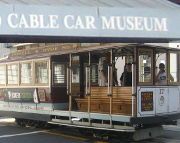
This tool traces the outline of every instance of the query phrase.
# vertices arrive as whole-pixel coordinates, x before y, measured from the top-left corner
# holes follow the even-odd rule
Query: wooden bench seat
[[[113,87],[113,92],[111,100],[112,104],[111,105],[112,109],[111,110],[112,114],[131,115],[132,111],[132,101],[131,88],[129,87]],[[91,94],[89,98],[90,106],[90,112],[105,113],[110,113],[110,98],[111,97],[107,96],[107,87],[92,87],[91,90]],[[78,109],[81,111],[87,112],[88,110],[88,96],[83,97],[85,98],[76,98],[77,106],[78,104]]]

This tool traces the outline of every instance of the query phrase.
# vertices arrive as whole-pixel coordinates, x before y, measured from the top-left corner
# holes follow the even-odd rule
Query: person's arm
[[[159,81],[158,76],[159,78],[160,73],[159,71],[155,78],[155,83],[158,83]]]

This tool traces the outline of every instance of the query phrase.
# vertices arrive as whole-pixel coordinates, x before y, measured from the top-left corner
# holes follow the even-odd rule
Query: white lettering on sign
[[[76,16],[76,17],[72,15],[68,15],[64,17],[64,24],[66,28],[71,29],[96,29],[95,22],[95,18],[92,16],[84,16],[83,18],[80,16]]]
[[[16,19],[18,18],[18,15],[14,13],[10,14],[9,13],[7,20],[9,27],[13,28],[17,28],[18,26]],[[13,23],[13,21],[14,21],[14,22]]]
[[[124,17],[126,16],[119,17],[121,16],[112,16],[108,18],[106,16],[102,16],[101,18],[102,22],[102,29],[105,30],[109,29],[110,30],[127,30],[146,31],[168,31],[167,24],[167,18],[163,18],[149,17],[134,17],[130,16]]]
[[[47,19],[46,21],[45,16],[41,15],[32,15],[34,14],[27,15],[21,14],[19,15],[14,13],[10,13],[12,14],[9,14],[7,20],[9,27],[14,28],[34,28],[32,29],[37,28],[45,28],[54,29],[59,28],[58,19],[59,18],[58,15],[48,15]]]
[[[58,16],[60,15],[50,15],[24,14],[10,13],[7,18],[7,22],[9,27],[15,29],[17,28],[22,29],[39,29],[37,28],[44,29],[57,29],[64,28],[68,30],[92,30],[96,29],[103,30],[109,30],[130,31],[145,31],[149,32],[151,31],[160,32],[164,32],[168,31],[167,18],[150,17],[130,16],[99,16],[98,18],[94,16],[90,16],[70,15],[66,15],[63,17]],[[0,19],[0,25],[1,23],[1,17]]]
[[[20,93],[16,92],[14,92],[8,91],[8,95],[9,99],[20,99],[21,97]]]

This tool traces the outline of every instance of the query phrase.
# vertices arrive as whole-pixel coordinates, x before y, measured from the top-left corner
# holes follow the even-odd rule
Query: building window
[[[18,84],[18,64],[12,64],[7,66],[8,72],[8,84]]]
[[[46,61],[42,61],[40,62],[35,62],[35,83],[38,84],[48,84],[49,79],[48,72],[48,62]]]
[[[21,83],[24,84],[28,84],[32,83],[32,64],[30,63],[23,63],[20,65],[21,69]]]
[[[0,68],[0,84],[6,84],[6,66],[5,65],[1,65]]]
[[[61,64],[54,64],[53,73],[53,78],[54,84],[60,84],[65,83],[65,65]]]

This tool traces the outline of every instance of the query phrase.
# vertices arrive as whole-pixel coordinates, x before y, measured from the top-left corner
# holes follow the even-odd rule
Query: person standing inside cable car
[[[132,64],[130,63],[126,64],[125,65],[124,72],[122,74],[120,78],[121,86],[132,86]]]
[[[156,84],[159,85],[167,85],[167,74],[165,70],[165,64],[164,63],[160,63],[159,66],[159,71],[156,77]],[[172,81],[173,83],[174,79],[170,73],[169,77],[170,75],[169,79],[170,77],[170,81]]]

